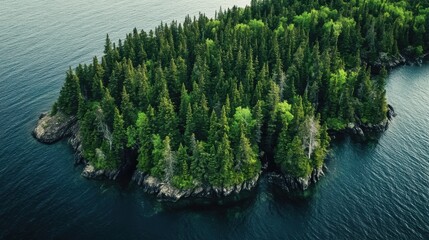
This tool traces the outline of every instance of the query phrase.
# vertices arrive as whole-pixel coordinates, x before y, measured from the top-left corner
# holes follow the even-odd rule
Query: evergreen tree
[[[71,67],[67,73],[65,82],[60,92],[60,95],[58,99],[58,105],[57,103],[58,110],[68,115],[76,115],[78,111],[79,101],[80,98],[82,98],[80,89],[79,80],[75,73],[71,70]]]
[[[233,184],[234,184],[233,160],[233,155],[229,140],[227,135],[225,133],[220,143],[217,147],[217,153],[216,157],[219,162],[221,163],[221,167],[219,173],[222,180],[223,187],[224,186],[229,186]]]
[[[243,132],[240,135],[240,139],[236,153],[235,160],[235,168],[236,172],[242,172],[243,174],[244,180],[246,180],[254,177],[259,171],[260,167],[260,163],[258,160],[257,155],[252,148],[249,140],[245,135]]]
[[[118,168],[124,158],[125,143],[126,145],[127,139],[126,132],[124,126],[124,121],[122,115],[120,115],[119,110],[115,107],[114,114],[113,132],[112,135],[113,135],[112,142],[112,146],[109,163],[108,168]]]
[[[160,136],[165,138],[166,136],[170,136],[172,140],[172,145],[174,146],[178,145],[179,136],[177,116],[174,110],[174,107],[170,99],[166,97],[162,97],[160,102],[157,116],[157,120],[159,132]]]

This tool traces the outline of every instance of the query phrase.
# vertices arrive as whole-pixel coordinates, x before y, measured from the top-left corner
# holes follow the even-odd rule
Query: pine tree
[[[104,91],[104,96],[102,100],[101,106],[103,115],[103,119],[109,129],[113,129],[114,114],[115,108],[115,101],[111,95],[110,96],[110,92],[107,88],[105,92]]]
[[[137,69],[137,72],[135,77],[136,79],[135,87],[136,93],[135,92],[136,99],[134,99],[135,105],[138,109],[146,109],[150,102],[150,98],[151,88],[147,75],[148,75],[146,66],[144,63],[143,66]]]
[[[135,121],[137,116],[136,115],[136,111],[132,103],[125,87],[124,86],[122,93],[121,110],[122,116],[123,114],[124,122],[125,126],[129,126],[133,124]]]
[[[178,125],[177,116],[174,110],[174,107],[170,99],[166,97],[162,97],[160,102],[157,116],[157,120],[158,128],[160,136],[165,138],[166,136],[170,136],[172,140],[172,146],[174,147],[178,146],[179,134],[178,129]]]
[[[233,160],[233,155],[229,140],[227,135],[225,133],[220,143],[217,147],[217,159],[221,164],[220,170],[219,173],[222,180],[222,185],[225,186],[230,186],[234,184]]]
[[[163,179],[165,175],[165,162],[163,157],[164,151],[164,145],[159,135],[158,134],[154,134],[153,136],[152,134],[152,142],[153,148],[152,152],[153,166],[150,173],[153,176],[159,179]]]
[[[181,144],[180,143],[177,153],[177,159],[176,166],[174,166],[174,175],[177,176],[178,176],[183,179],[188,179],[189,177],[189,171],[188,166],[189,156],[187,152],[187,149]]]
[[[192,110],[193,110],[193,121],[196,127],[195,132],[196,138],[199,139],[203,140],[207,139],[208,130],[209,124],[209,109],[208,107],[206,98],[204,94],[203,94],[199,103],[194,103]]]
[[[240,139],[236,153],[235,160],[235,168],[236,172],[242,172],[244,176],[244,179],[250,179],[254,177],[258,172],[260,168],[260,163],[258,160],[257,155],[252,148],[249,140],[245,135],[243,132],[240,135]]]
[[[124,158],[124,154],[125,144],[127,142],[127,138],[126,133],[124,126],[124,121],[122,115],[120,115],[119,110],[115,107],[114,114],[113,132],[112,135],[113,135],[112,144],[111,156],[108,168],[118,168],[119,166],[122,162]]]
[[[66,79],[63,87],[60,92],[60,95],[58,99],[58,110],[65,114],[70,115],[76,115],[78,111],[79,101],[80,98],[82,98],[80,90],[79,80],[75,73],[73,72],[71,68],[70,68],[66,75]]]
[[[127,130],[128,140],[128,146],[131,147],[136,146],[138,150],[138,160],[137,158],[138,163],[137,167],[140,171],[148,173],[153,166],[152,157],[153,146],[152,139],[153,130],[150,125],[149,119],[144,112],[139,112],[135,125],[135,128],[130,128]]]
[[[196,135],[192,134],[190,140],[190,149],[192,153],[191,159],[190,170],[193,180],[194,178],[197,183],[202,183],[203,179],[204,171],[202,156],[204,152],[204,144],[201,142],[196,141],[195,136]]]
[[[191,138],[192,135],[194,135],[196,129],[196,125],[195,125],[193,116],[192,112],[192,108],[190,104],[188,104],[186,118],[186,123],[184,137],[184,142],[189,146],[190,146]]]
[[[184,132],[186,125],[186,118],[190,101],[190,97],[184,84],[182,84],[180,101],[180,105],[179,112],[178,117],[179,115],[179,127],[182,133]]]

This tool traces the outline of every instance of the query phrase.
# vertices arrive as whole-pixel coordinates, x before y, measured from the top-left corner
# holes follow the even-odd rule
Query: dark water
[[[403,67],[392,71],[388,84],[388,98],[399,114],[379,141],[363,145],[347,140],[334,146],[333,154],[326,177],[301,200],[293,200],[271,189],[263,178],[253,198],[232,206],[191,209],[167,209],[135,187],[103,182],[89,181],[80,176],[82,167],[73,165],[73,153],[65,141],[49,146],[37,143],[30,135],[39,113],[48,109],[56,98],[69,65],[75,66],[82,62],[90,62],[93,56],[101,54],[106,32],[114,39],[122,38],[135,27],[147,29],[153,28],[161,21],[167,22],[173,19],[183,20],[185,15],[205,12],[212,16],[219,6],[245,5],[248,1],[207,1],[185,0],[169,1],[141,0],[122,1],[104,0],[90,2],[81,0],[61,1],[36,1],[23,0],[19,1],[2,1],[0,5],[0,238],[44,239],[48,238],[69,239],[109,238],[120,239],[311,239],[429,239],[429,65]]]

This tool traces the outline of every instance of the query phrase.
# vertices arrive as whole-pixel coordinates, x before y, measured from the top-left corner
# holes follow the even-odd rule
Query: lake
[[[388,102],[393,105],[398,115],[379,140],[364,144],[347,139],[334,144],[327,166],[326,176],[302,198],[293,198],[272,188],[263,176],[252,198],[227,206],[171,208],[161,204],[134,185],[87,180],[80,176],[82,166],[75,166],[73,152],[65,140],[50,146],[40,144],[30,135],[40,113],[49,109],[58,96],[68,67],[91,62],[93,56],[102,54],[106,34],[116,41],[134,28],[150,30],[161,22],[182,21],[187,14],[193,15],[203,12],[212,17],[220,7],[245,6],[250,1],[211,1],[181,0],[173,1],[137,0],[121,1],[106,0],[94,1],[72,0],[68,1],[46,0],[36,1],[23,0],[19,1],[3,1],[0,10],[0,239],[183,239],[429,239],[429,65],[400,67],[390,73],[387,86]]]

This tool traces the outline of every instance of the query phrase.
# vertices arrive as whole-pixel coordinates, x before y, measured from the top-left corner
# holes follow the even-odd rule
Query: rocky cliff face
[[[63,138],[71,135],[73,127],[77,122],[77,118],[74,116],[67,116],[61,113],[58,113],[52,116],[48,113],[44,113],[40,115],[36,128],[35,128],[32,133],[35,138],[39,141],[45,143],[53,143]]]
[[[134,174],[132,179],[139,185],[142,186],[143,190],[148,193],[156,195],[159,199],[167,201],[171,201],[175,202],[181,199],[192,197],[193,198],[220,198],[229,196],[233,194],[238,194],[244,191],[250,191],[258,184],[259,174],[252,179],[246,181],[241,184],[228,187],[199,186],[188,189],[179,189],[175,187],[168,183],[162,181],[154,177],[145,174],[137,170]]]

